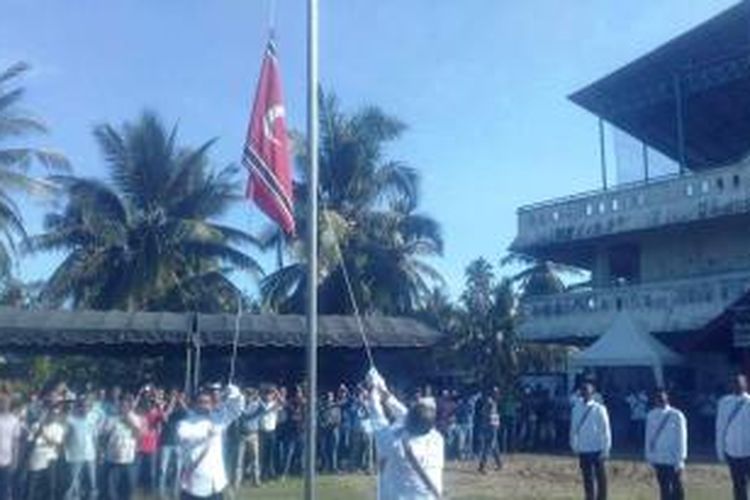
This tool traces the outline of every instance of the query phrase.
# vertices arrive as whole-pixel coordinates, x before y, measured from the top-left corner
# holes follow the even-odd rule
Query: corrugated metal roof
[[[121,345],[125,346],[144,345],[173,345],[186,343],[195,323],[201,344],[205,346],[230,346],[234,337],[236,316],[232,315],[212,315],[191,313],[96,311],[85,310],[73,311],[33,311],[10,308],[0,308],[0,349],[17,348],[91,347],[98,345]],[[306,321],[303,315],[248,315],[241,317],[239,345],[243,346],[266,347],[304,347],[306,338]],[[435,344],[443,337],[440,333],[413,319],[374,316],[363,318],[365,331],[372,346],[384,348],[423,347]],[[319,346],[357,348],[362,344],[355,317],[349,316],[319,316]]]
[[[677,99],[682,99],[685,166],[693,170],[705,169],[734,163],[744,158],[750,150],[750,119],[747,111],[750,99],[750,2],[741,2],[734,6],[571,95],[571,100],[671,158],[680,162],[682,149],[678,140]]]

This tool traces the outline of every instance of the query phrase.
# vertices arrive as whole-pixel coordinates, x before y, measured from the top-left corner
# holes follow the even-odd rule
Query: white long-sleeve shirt
[[[745,392],[741,395],[731,394],[723,397],[719,402],[716,423],[716,440],[715,438],[717,456],[720,461],[724,461],[727,455],[733,458],[750,457],[750,395]],[[733,419],[732,417],[736,408],[738,410]]]
[[[669,465],[683,469],[687,455],[687,425],[685,416],[681,411],[669,406],[663,408],[654,408],[647,414],[645,437],[645,456],[648,463],[655,465]]]
[[[380,463],[379,500],[436,500],[434,496],[411,464],[407,458],[402,441],[405,438],[412,450],[415,457],[428,477],[442,495],[442,476],[444,461],[444,441],[440,433],[434,429],[421,436],[410,436],[404,427],[404,422],[407,410],[395,397],[389,396],[386,404],[395,422],[390,425],[377,393],[373,395],[370,402],[372,423],[377,450]]]
[[[29,457],[28,467],[30,471],[38,471],[46,469],[50,463],[58,458],[59,454],[59,447],[63,444],[65,433],[65,429],[62,423],[57,421],[38,423],[32,426],[28,439],[31,450]]]
[[[606,407],[592,399],[588,403],[580,399],[572,408],[570,435],[570,447],[576,454],[601,452],[608,457],[611,447],[611,431],[608,413]]]
[[[191,414],[179,423],[177,430],[178,440],[186,460],[185,469],[193,472],[182,475],[182,490],[194,496],[203,497],[221,493],[226,487],[228,483],[224,461],[223,438],[223,431],[236,419],[241,415],[244,404],[242,395],[236,387],[230,385],[228,398],[222,407],[208,415]]]

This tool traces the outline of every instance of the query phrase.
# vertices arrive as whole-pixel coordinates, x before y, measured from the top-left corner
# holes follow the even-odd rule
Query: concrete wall
[[[518,212],[518,234],[512,246],[512,250],[533,255],[549,254],[559,248],[588,241],[598,241],[647,230],[656,230],[675,225],[701,222],[733,215],[750,214],[750,163],[744,162],[737,165],[674,177],[573,196],[520,208]]]
[[[636,282],[645,283],[677,279],[736,271],[750,270],[750,217],[716,219],[705,223],[640,233],[629,237],[616,238],[609,242],[597,245],[595,263],[592,269],[592,280],[595,287],[610,286],[613,282],[613,276],[610,267],[610,256],[615,246],[625,244],[635,244],[640,250],[640,279]]]

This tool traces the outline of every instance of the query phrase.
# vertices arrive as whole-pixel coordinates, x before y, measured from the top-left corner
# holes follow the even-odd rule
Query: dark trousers
[[[147,453],[139,452],[136,459],[137,475],[137,484],[142,488],[145,493],[151,493],[156,488],[157,462],[157,453]]]
[[[734,498],[736,500],[748,500],[747,486],[750,473],[750,457],[733,458],[727,455],[726,459],[729,466],[733,486]]]
[[[498,442],[498,428],[494,427],[482,429],[480,439],[480,444],[481,448],[480,453],[479,471],[484,471],[487,463],[488,457],[491,454],[497,468],[500,469],[502,466],[502,462]]]
[[[261,475],[263,480],[273,479],[276,475],[275,465],[276,435],[275,431],[260,431]]]
[[[338,451],[340,443],[340,431],[339,427],[330,427],[322,429],[323,445],[323,469],[332,472],[337,472],[339,468],[338,461]]]
[[[131,500],[135,488],[134,487],[134,464],[121,464],[107,463],[105,467],[106,469],[106,489],[109,500]]]
[[[180,500],[223,500],[224,498],[223,493],[219,493],[208,496],[203,497],[192,495],[184,491],[180,494]]]
[[[26,495],[26,500],[54,500],[57,498],[56,483],[56,465],[54,462],[44,470],[29,471],[27,476]]]
[[[607,479],[604,459],[599,451],[592,453],[581,453],[579,456],[579,465],[582,473],[585,496],[586,500],[607,500]]]
[[[682,482],[682,471],[671,465],[661,465],[655,464],[654,466],[660,491],[661,500],[684,500],[684,490]]]
[[[11,495],[12,475],[12,471],[10,467],[0,467],[0,500],[9,500]]]

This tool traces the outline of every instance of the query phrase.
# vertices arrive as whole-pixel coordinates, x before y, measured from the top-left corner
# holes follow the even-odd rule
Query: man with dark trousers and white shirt
[[[656,389],[654,396],[654,408],[647,414],[645,436],[645,455],[647,462],[653,466],[655,470],[660,490],[661,500],[684,500],[684,490],[682,482],[682,473],[687,455],[687,423],[684,414],[679,410],[671,406],[668,393],[663,389]]]
[[[244,398],[237,387],[229,385],[226,390],[224,401],[215,407],[210,392],[203,389],[196,398],[193,411],[178,424],[177,431],[178,441],[183,450],[184,462],[181,481],[181,500],[222,500],[228,481],[224,459],[224,432],[229,425],[241,416],[244,405]]]
[[[725,396],[719,401],[716,423],[716,452],[720,461],[724,461],[728,464],[731,475],[735,500],[748,500],[747,488],[748,478],[750,474],[750,396],[747,391],[747,379],[745,375],[739,374],[732,379],[733,393]]]
[[[585,382],[580,390],[580,399],[576,400],[572,409],[570,433],[570,444],[573,451],[578,455],[586,500],[607,500],[607,479],[605,462],[609,455],[611,448],[611,431],[608,413],[604,405],[594,400],[594,386],[589,382]]]

